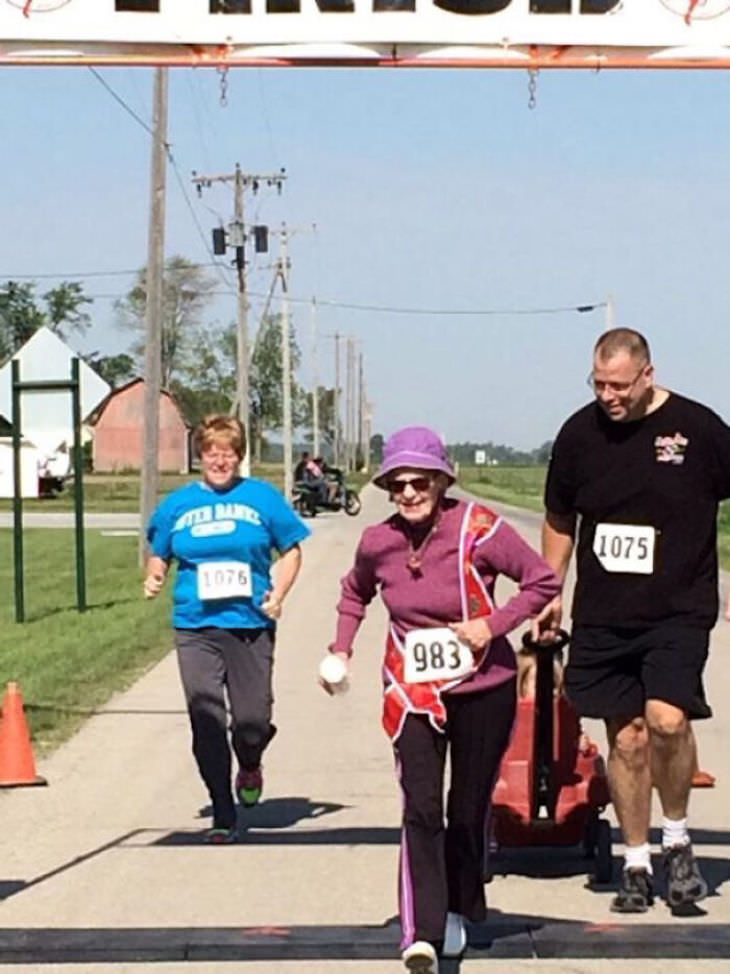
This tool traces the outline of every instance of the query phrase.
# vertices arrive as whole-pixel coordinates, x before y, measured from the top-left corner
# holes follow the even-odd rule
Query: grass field
[[[539,512],[543,511],[543,492],[546,470],[546,466],[518,467],[498,466],[462,467],[459,473],[459,480],[464,488],[479,496]],[[721,504],[718,520],[718,547],[721,566],[726,570],[730,570],[730,500]]]
[[[518,467],[500,466],[461,466],[459,472],[459,481],[464,488],[480,496],[536,511],[543,512],[543,490],[547,467],[543,466]]]
[[[84,479],[84,510],[91,512],[137,512],[139,508],[140,477],[138,473],[121,473],[117,474],[85,474]],[[73,487],[69,485],[61,494],[53,498],[23,500],[23,511],[38,512],[72,511],[74,507]],[[264,479],[283,489],[283,465],[276,463],[254,465],[252,476]],[[188,482],[199,479],[199,473],[193,472],[188,475],[172,474],[161,474],[159,496],[163,497],[172,490]],[[365,475],[357,473],[347,477],[348,483],[359,489],[369,478]],[[12,500],[3,498],[0,502],[0,511],[12,511]]]
[[[139,510],[140,475],[136,473],[102,474],[84,474],[84,509],[93,512],[134,512]],[[73,485],[67,485],[66,489],[55,498],[29,499],[23,501],[23,510],[36,512],[67,511],[74,510]],[[188,482],[199,479],[199,474],[194,472],[187,475],[160,474],[159,496],[163,497],[172,490]],[[279,464],[263,464],[253,468],[252,475],[266,479],[280,487],[283,485],[283,467]],[[0,510],[12,510],[12,499],[0,499]]]
[[[169,588],[154,602],[143,600],[141,593],[141,572],[137,565],[137,537],[107,537],[96,531],[86,531],[88,612],[80,614],[76,611],[75,566],[72,530],[26,530],[25,535],[25,585],[26,623],[15,624],[12,542],[12,531],[0,529],[0,689],[10,680],[17,680],[23,694],[35,744],[41,752],[69,736],[85,720],[88,712],[108,699],[112,693],[132,684],[150,665],[160,659],[172,645]]]

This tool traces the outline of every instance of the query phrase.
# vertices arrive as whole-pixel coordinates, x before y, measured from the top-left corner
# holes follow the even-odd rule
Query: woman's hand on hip
[[[455,633],[459,640],[469,647],[474,653],[478,653],[485,649],[491,641],[492,637],[486,618],[481,617],[474,619],[450,624],[449,628]]]

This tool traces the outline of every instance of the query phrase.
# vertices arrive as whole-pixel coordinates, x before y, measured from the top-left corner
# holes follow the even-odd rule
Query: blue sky
[[[230,172],[237,160],[245,171],[288,171],[282,198],[267,190],[246,199],[250,222],[317,226],[317,234],[299,233],[291,242],[294,319],[304,356],[299,380],[311,381],[309,299],[424,309],[482,310],[557,308],[615,299],[616,323],[640,328],[651,342],[659,380],[730,417],[727,365],[730,282],[727,232],[730,203],[728,95],[730,80],[724,72],[542,72],[531,112],[525,72],[373,69],[243,69],[229,73],[228,107],[221,107],[218,75],[210,68],[171,71],[169,141],[190,202],[207,238],[211,227],[232,216],[231,190],[212,189],[199,201],[189,181],[190,172]],[[488,314],[468,317],[366,312],[320,306],[320,381],[333,383],[333,333],[352,334],[362,347],[375,430],[387,433],[408,422],[429,423],[452,440],[491,440],[529,449],[552,437],[567,414],[586,400],[591,346],[604,326],[604,312],[533,315]],[[4,69],[0,74],[3,174],[0,282],[12,276],[135,269],[146,262],[150,135],[118,105],[87,68]],[[79,348],[110,353],[127,349],[131,335],[115,326],[110,295],[125,293],[130,275],[86,279],[95,324]],[[172,170],[168,173],[167,251],[203,262],[210,259]],[[147,69],[104,69],[100,75],[143,120],[150,121],[153,72]],[[209,318],[225,323],[235,317],[235,296],[220,295]],[[268,290],[268,260],[259,259],[249,278],[252,292]],[[250,321],[254,326],[263,302],[254,297]]]

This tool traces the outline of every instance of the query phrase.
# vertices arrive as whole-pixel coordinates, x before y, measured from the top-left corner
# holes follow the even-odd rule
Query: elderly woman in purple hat
[[[385,521],[364,530],[352,568],[342,581],[336,635],[330,651],[346,663],[368,604],[379,591],[390,617],[383,667],[384,694],[383,725],[393,745],[404,804],[399,874],[399,897],[404,967],[413,974],[437,974],[439,956],[459,956],[466,947],[466,921],[481,922],[487,914],[483,887],[484,829],[492,791],[514,720],[516,701],[515,655],[505,635],[541,610],[559,592],[559,582],[550,568],[503,519],[483,505],[446,496],[455,475],[440,438],[427,427],[407,427],[393,434],[385,444],[383,462],[373,482],[389,493],[397,511]],[[517,581],[520,590],[501,607],[494,604],[494,584],[499,573]],[[444,827],[443,793],[446,752],[450,751],[451,776]],[[331,693],[336,687],[322,679],[324,689]]]

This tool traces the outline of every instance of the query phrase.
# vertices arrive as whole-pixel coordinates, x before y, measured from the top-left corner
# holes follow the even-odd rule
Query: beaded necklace
[[[416,548],[412,534],[408,534],[409,550],[408,557],[406,563],[409,570],[414,577],[420,577],[422,574],[421,568],[424,554],[427,547],[436,532],[439,523],[441,518],[441,512],[439,510],[430,527]]]

